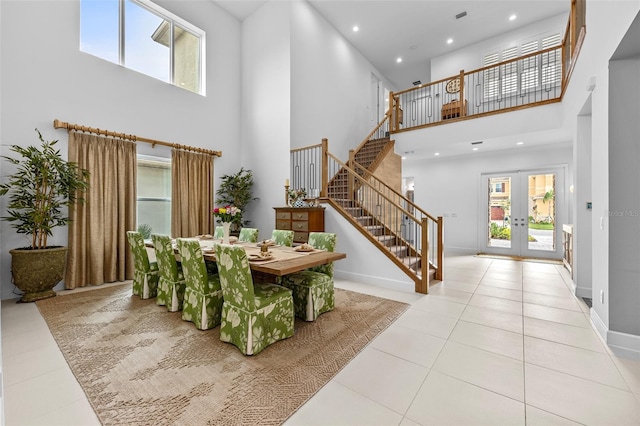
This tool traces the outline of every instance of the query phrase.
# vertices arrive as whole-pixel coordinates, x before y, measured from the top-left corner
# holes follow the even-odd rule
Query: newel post
[[[467,103],[464,95],[465,89],[464,80],[465,82],[464,75],[464,70],[460,70],[460,74],[459,78],[460,82],[460,117],[463,117],[467,115]]]
[[[428,217],[424,216],[426,217],[422,217],[421,224],[422,231],[421,233],[422,237],[421,246],[421,278],[420,283],[416,283],[415,292],[424,294],[428,294],[429,284],[429,263],[428,256],[429,250]]]
[[[322,180],[321,187],[321,191],[320,196],[325,199],[328,195],[328,139],[323,137],[321,144],[321,160],[322,168],[321,175],[322,173],[321,180]]]
[[[354,188],[355,186],[354,177],[352,173],[348,173],[347,190],[350,200],[354,195]],[[350,151],[349,149],[349,158],[347,166],[354,170],[355,170],[355,150],[351,149]]]
[[[438,216],[437,227],[438,236],[437,237],[437,268],[435,274],[435,279],[442,281],[443,280],[444,260],[444,242],[443,231],[444,221],[442,216]]]

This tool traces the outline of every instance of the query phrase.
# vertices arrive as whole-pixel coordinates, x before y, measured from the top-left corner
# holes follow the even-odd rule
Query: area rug
[[[313,322],[295,321],[295,337],[273,344],[257,355],[245,357],[233,345],[219,341],[219,328],[200,332],[191,323],[182,321],[180,312],[172,313],[155,304],[155,299],[143,300],[131,295],[131,284],[125,284],[38,301],[37,305],[69,365],[103,424],[196,425],[262,425],[281,424],[325,384],[375,337],[408,308],[406,304],[348,291],[336,289],[336,307]]]

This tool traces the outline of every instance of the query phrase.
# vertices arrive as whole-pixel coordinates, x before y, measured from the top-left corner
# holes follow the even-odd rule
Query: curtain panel
[[[183,237],[191,237],[203,234],[213,234],[214,223],[212,211],[213,207],[213,156],[205,154],[173,149],[172,154],[172,236],[176,238]]]
[[[65,285],[66,289],[132,279],[134,270],[133,260],[126,238],[126,231],[136,229],[136,171],[137,164],[135,143],[101,136],[69,131],[69,159],[90,172],[90,188],[83,196],[85,202],[70,208],[69,247]]]

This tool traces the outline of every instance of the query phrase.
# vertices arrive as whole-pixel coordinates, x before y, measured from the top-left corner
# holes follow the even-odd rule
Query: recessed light
[[[473,151],[477,151],[480,149],[477,147],[472,148]]]
[[[447,44],[451,44],[453,43],[453,39],[452,38],[448,38],[450,39],[447,39]]]
[[[400,57],[399,56],[396,60],[397,63],[401,63],[402,62],[402,58]]]
[[[513,14],[509,16],[509,20],[512,21],[513,21],[518,17],[514,14]]]
[[[434,153],[434,156],[439,156],[440,154],[441,153],[438,152]]]
[[[401,157],[402,160],[406,160],[408,158],[404,156]]]
[[[354,32],[358,32],[359,30],[359,28],[356,24],[355,27],[354,25],[352,29],[353,31]]]
[[[516,143],[518,144],[516,145],[522,145],[525,143],[521,141],[520,141]]]

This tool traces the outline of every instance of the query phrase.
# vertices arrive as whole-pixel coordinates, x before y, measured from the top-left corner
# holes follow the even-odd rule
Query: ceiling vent
[[[458,19],[465,17],[468,14],[466,13],[468,12],[464,11],[460,13],[455,16],[457,20]]]
[[[483,143],[483,141],[478,141],[474,142],[471,142],[471,145],[478,145]]]

